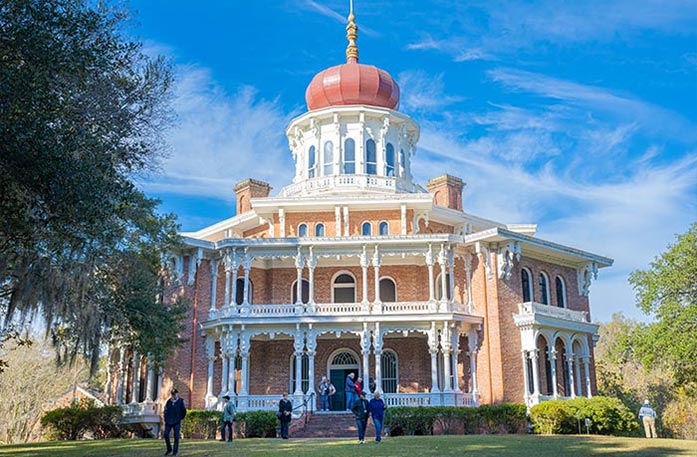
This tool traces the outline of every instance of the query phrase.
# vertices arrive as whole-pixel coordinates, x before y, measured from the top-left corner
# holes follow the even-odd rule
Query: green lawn
[[[613,456],[617,455],[630,457],[651,456],[697,456],[697,441],[691,441],[590,436],[561,436],[491,435],[469,435],[463,436],[387,437],[380,446],[371,441],[359,446],[355,440],[343,439],[302,439],[285,441],[277,439],[252,439],[236,441],[232,444],[199,440],[181,441],[180,456],[272,457],[305,456],[357,457],[364,456],[405,457],[409,456],[428,457],[472,455],[478,457],[497,456],[523,456],[546,457],[571,456]],[[118,457],[160,456],[164,454],[164,442],[155,440],[114,440],[108,441],[44,443],[14,446],[0,446],[0,456]]]

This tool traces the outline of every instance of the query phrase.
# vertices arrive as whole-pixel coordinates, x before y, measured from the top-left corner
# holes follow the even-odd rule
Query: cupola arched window
[[[399,177],[404,172],[401,170],[405,170],[406,168],[405,154],[404,149],[400,149],[399,156],[399,162],[397,170],[395,174],[395,175]]]
[[[389,224],[385,221],[379,223],[379,234],[380,235],[384,236],[389,235]]]
[[[325,235],[325,229],[324,224],[320,223],[319,223],[315,225],[315,236],[318,237],[324,237]]]
[[[366,174],[373,175],[377,174],[377,163],[376,144],[374,140],[370,139],[366,143]]]
[[[351,138],[347,138],[344,143],[344,149],[343,172],[345,174],[355,174],[355,141]]]
[[[307,237],[308,231],[307,224],[303,223],[298,226],[298,237]]]
[[[355,280],[350,274],[342,273],[335,278],[332,285],[333,303],[355,303],[355,289],[356,285]]]
[[[540,299],[540,303],[547,305],[551,304],[550,303],[549,298],[549,282],[547,276],[544,272],[541,272],[539,276],[539,285]]]
[[[533,301],[532,287],[531,276],[530,272],[525,268],[521,268],[521,282],[522,290],[523,302],[529,302]]]
[[[323,168],[323,172],[324,176],[328,176],[333,174],[333,156],[334,158],[333,144],[330,140],[324,143]]]
[[[372,234],[372,224],[369,222],[364,222],[361,227],[361,234],[364,236],[371,236]]]
[[[386,176],[395,176],[395,153],[394,146],[389,142],[386,147]]]
[[[566,297],[566,292],[564,280],[559,275],[555,279],[555,285],[557,301],[557,306],[563,308],[567,308]]]
[[[316,176],[316,151],[315,146],[310,146],[309,150],[308,151],[308,178],[312,178]]]

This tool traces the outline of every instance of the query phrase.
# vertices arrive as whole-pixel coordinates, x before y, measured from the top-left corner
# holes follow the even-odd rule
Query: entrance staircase
[[[353,438],[357,439],[357,429],[353,413],[343,412],[316,412],[312,414],[306,424],[304,416],[293,423],[289,432],[291,438]],[[371,419],[369,419],[366,434],[366,440],[375,440],[375,429]]]

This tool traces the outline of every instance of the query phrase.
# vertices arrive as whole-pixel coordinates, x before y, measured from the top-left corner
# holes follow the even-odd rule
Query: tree
[[[679,387],[694,388],[697,378],[697,223],[693,223],[687,232],[677,237],[677,241],[652,262],[649,269],[632,272],[629,280],[636,293],[638,305],[643,311],[655,317],[655,322],[642,328],[642,335],[637,349],[645,366],[658,366],[671,372],[675,378],[675,384]]]
[[[171,250],[178,243],[174,218],[157,214],[157,201],[148,198],[133,184],[134,175],[153,168],[163,151],[161,129],[171,121],[168,105],[172,68],[161,58],[151,58],[143,53],[141,43],[132,40],[123,31],[128,19],[128,11],[85,0],[6,0],[0,4],[0,174],[0,310],[3,314],[0,339],[15,335],[12,326],[39,315],[59,352],[59,360],[74,360],[78,354],[88,358],[94,371],[103,341],[114,338],[146,349],[159,359],[176,342],[184,311],[183,303],[163,304],[166,283],[161,278],[160,252]]]

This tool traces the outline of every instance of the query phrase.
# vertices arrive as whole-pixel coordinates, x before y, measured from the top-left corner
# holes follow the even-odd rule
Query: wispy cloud
[[[304,8],[315,12],[332,19],[342,24],[347,24],[348,11],[343,15],[327,6],[312,0],[300,0],[299,5]],[[379,36],[380,34],[376,31],[361,24],[359,20],[357,21],[359,28],[359,33],[364,33],[369,36]]]
[[[397,78],[400,86],[401,102],[402,109],[406,111],[431,111],[460,101],[464,98],[444,94],[444,90],[443,75],[430,75],[423,71],[419,70],[413,71],[406,71],[399,74]]]

